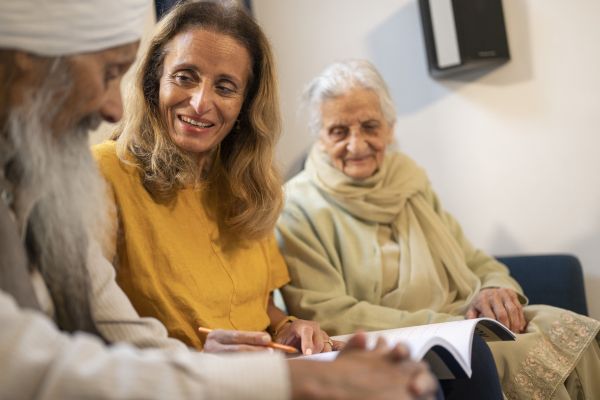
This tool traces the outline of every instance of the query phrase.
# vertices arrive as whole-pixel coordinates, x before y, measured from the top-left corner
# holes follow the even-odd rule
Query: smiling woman
[[[378,96],[372,89],[354,88],[347,93],[336,98],[323,101],[321,106],[322,126],[319,132],[321,148],[328,154],[333,165],[346,175],[355,179],[363,179],[372,176],[380,167],[384,157],[386,148],[391,143],[393,136],[393,123],[388,122],[382,113]]]
[[[251,61],[247,50],[239,42],[227,35],[195,28],[183,32],[174,37],[165,48],[166,53],[160,85],[159,102],[162,116],[166,122],[169,136],[180,149],[197,154],[201,165],[205,162],[210,153],[233,128],[244,101],[251,71]]]
[[[178,5],[162,20],[138,71],[134,93],[123,120],[112,140],[94,148],[101,171],[109,184],[117,212],[116,231],[107,253],[117,266],[117,279],[140,314],[157,318],[167,326],[170,334],[191,346],[209,351],[262,350],[271,339],[264,331],[269,331],[275,341],[294,346],[306,353],[332,350],[327,334],[316,323],[287,316],[273,304],[271,293],[289,280],[287,269],[273,239],[274,226],[282,204],[281,182],[272,164],[274,147],[280,131],[275,77],[270,47],[258,25],[239,7],[206,2],[191,2]],[[198,326],[214,329],[206,336],[197,336]],[[225,332],[234,329],[248,332]]]
[[[243,104],[251,70],[251,60],[246,48],[229,36],[200,29],[191,29],[176,35],[167,46],[160,86],[159,102],[162,115],[167,124],[167,129],[172,140],[180,149],[198,154],[201,166],[210,152],[232,129]]]
[[[144,171],[142,183],[156,201],[172,201],[180,188],[202,184],[206,190],[206,199],[223,235],[230,237],[258,238],[269,232],[281,206],[281,190],[278,176],[272,164],[274,146],[279,136],[280,124],[275,78],[269,44],[259,27],[241,8],[201,2],[195,5],[184,2],[161,20],[139,69],[133,94],[124,120],[113,137],[121,160],[134,155],[137,165]]]
[[[360,329],[378,330],[470,318],[485,317],[496,319],[518,334],[516,342],[490,343],[505,397],[509,399],[543,399],[598,398],[600,391],[597,377],[600,373],[599,322],[567,311],[546,306],[525,306],[527,300],[518,284],[510,276],[506,267],[473,246],[465,236],[456,220],[443,209],[424,170],[404,153],[385,148],[390,141],[395,117],[387,86],[373,65],[365,60],[351,60],[330,65],[310,83],[306,98],[313,132],[318,134],[318,143],[312,148],[303,171],[286,183],[286,203],[278,225],[280,245],[290,271],[291,281],[282,291],[290,311],[299,316],[315,318],[331,333],[346,334]],[[490,380],[482,379],[476,385],[472,379],[460,383],[468,395],[453,391],[453,399],[503,398],[500,392],[494,398],[490,392]]]

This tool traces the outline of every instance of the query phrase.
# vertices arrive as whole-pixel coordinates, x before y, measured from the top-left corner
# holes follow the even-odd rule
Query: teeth
[[[190,118],[184,116],[180,116],[180,118],[182,121],[195,126],[202,128],[207,128],[213,125],[209,123],[203,123]]]

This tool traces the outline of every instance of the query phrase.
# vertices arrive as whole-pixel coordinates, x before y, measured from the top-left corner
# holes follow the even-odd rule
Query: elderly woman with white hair
[[[510,399],[597,398],[600,394],[600,350],[598,344],[600,322],[568,311],[547,306],[524,306],[527,301],[518,285],[509,275],[507,268],[472,245],[464,235],[457,221],[442,208],[423,169],[403,153],[387,150],[393,139],[395,112],[386,84],[373,66],[365,60],[334,63],[311,82],[306,93],[306,102],[310,115],[310,129],[319,136],[309,155],[304,170],[286,184],[286,203],[278,225],[279,242],[290,271],[291,283],[282,290],[289,309],[296,316],[319,321],[324,329],[333,334],[345,334],[359,329],[376,330],[486,316],[498,320],[518,334],[516,342],[490,343],[505,396]]]

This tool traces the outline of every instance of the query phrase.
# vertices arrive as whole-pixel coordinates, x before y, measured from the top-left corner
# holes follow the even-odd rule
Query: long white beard
[[[50,83],[35,93],[26,106],[11,111],[7,122],[8,136],[14,150],[13,163],[18,172],[17,190],[35,201],[28,220],[27,243],[32,260],[43,276],[53,299],[58,322],[62,329],[69,331],[82,330],[95,332],[89,304],[89,278],[87,268],[88,247],[91,240],[98,240],[105,231],[107,205],[105,187],[89,149],[88,135],[89,129],[98,123],[99,116],[91,116],[69,132],[52,133],[48,126],[57,108],[55,95],[61,76],[50,76],[45,80]],[[59,70],[56,74],[66,75]]]

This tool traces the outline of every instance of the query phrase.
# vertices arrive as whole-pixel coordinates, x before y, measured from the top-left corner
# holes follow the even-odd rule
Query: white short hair
[[[322,123],[321,108],[322,103],[326,100],[340,96],[355,88],[361,88],[373,90],[379,99],[382,113],[389,124],[393,125],[396,120],[396,113],[394,104],[385,81],[372,63],[362,59],[357,59],[338,62],[331,64],[307,85],[304,95],[304,106],[308,113],[310,131],[316,135],[321,128]]]

